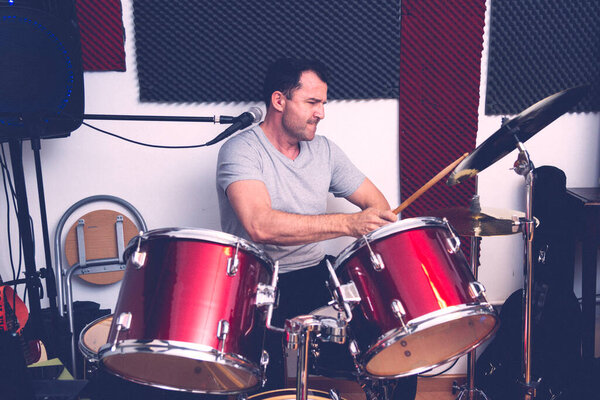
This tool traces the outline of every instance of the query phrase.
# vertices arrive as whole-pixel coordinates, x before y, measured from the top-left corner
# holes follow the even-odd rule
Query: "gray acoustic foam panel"
[[[486,101],[486,115],[516,114],[538,101],[552,94],[570,87],[586,84],[591,84],[591,91],[572,111],[600,111],[600,0],[491,0],[491,13],[490,40]]]
[[[337,1],[305,0],[274,1],[268,0],[236,1],[190,0],[169,1],[161,0],[134,0],[136,55],[141,102],[221,102],[261,100],[261,87],[268,64],[279,57],[305,57],[318,58],[330,68],[329,99],[398,98],[400,46],[400,0],[363,1],[359,0]]]

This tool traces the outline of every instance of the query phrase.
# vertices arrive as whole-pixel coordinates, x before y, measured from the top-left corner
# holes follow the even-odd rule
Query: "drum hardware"
[[[267,380],[266,375],[266,370],[268,366],[270,359],[269,355],[267,351],[263,349],[260,360],[261,378],[261,387],[265,385]]]
[[[351,357],[352,357],[355,369],[358,374],[358,376],[363,376],[364,374],[364,368],[360,362],[359,361],[360,354],[360,350],[356,341],[357,340],[351,339],[353,340],[349,341],[348,347]]]
[[[477,281],[474,281],[469,283],[469,291],[473,298],[476,299],[480,298],[485,292],[485,288],[481,283]]]
[[[378,254],[374,253],[372,249],[366,236],[364,235],[363,234],[363,238],[368,249],[370,254],[370,260],[372,264],[374,269],[377,271],[382,271],[385,267],[385,265],[382,258],[380,254]]]
[[[453,394],[456,390],[458,393],[456,400],[476,400],[480,399],[485,400],[489,400],[486,394],[480,389],[475,386],[476,349],[474,349],[467,354],[467,380],[466,384],[462,386],[458,386],[456,382],[453,382]],[[471,266],[474,278],[477,279],[478,275],[479,245],[482,237],[474,236],[471,239]],[[485,292],[485,288],[478,281],[474,281],[479,285],[470,285],[469,288],[475,300],[476,299]],[[479,196],[475,195],[472,200],[479,203]]]
[[[137,246],[132,256],[132,263],[136,269],[138,269],[142,268],[145,263],[146,257],[146,252],[141,252],[140,249],[143,232],[141,230],[137,238]]]
[[[111,347],[111,351],[115,351],[118,340],[118,337],[121,331],[125,331],[129,329],[131,325],[132,315],[129,311],[119,314],[116,323],[116,331],[114,339]]]
[[[267,305],[266,328],[273,331],[282,333],[286,332],[284,328],[276,327],[271,324],[273,311],[277,299],[276,296],[279,268],[279,261],[276,261],[273,268],[273,273],[271,283],[271,285],[258,284],[258,287],[256,304],[259,307]]]
[[[403,329],[407,332],[409,332],[409,329],[406,324],[404,320],[406,316],[406,311],[400,300],[396,299],[394,299],[391,303],[391,308],[394,315],[401,322]]]
[[[352,306],[360,302],[361,298],[355,285],[354,282],[350,281],[342,287],[333,267],[328,259],[326,261],[326,265],[328,269],[333,287],[333,295],[334,299],[333,301],[337,303],[337,311],[343,310],[345,314],[345,322],[348,323],[353,319],[352,310]],[[368,247],[368,241],[365,236],[365,242]]]
[[[229,332],[229,324],[227,320],[220,320],[218,326],[217,333],[217,337],[219,340],[221,344],[220,343],[219,357],[223,358],[224,354],[225,341]]]
[[[228,259],[227,264],[227,274],[230,276],[235,276],[238,270],[239,264],[238,254],[239,246],[239,241],[236,245],[235,252],[233,256]]]
[[[454,230],[451,226],[446,218],[443,218],[443,222],[445,223],[447,227],[449,232],[451,233],[451,237],[446,239],[446,243],[450,247],[447,249],[450,254],[453,254],[459,251],[461,244],[460,238],[456,235]]]
[[[329,393],[331,400],[342,400],[341,396],[340,395],[338,390],[334,388],[333,388],[329,390]]]
[[[539,381],[531,378],[531,297],[533,285],[533,257],[532,244],[535,226],[537,222],[532,214],[534,174],[534,165],[523,143],[574,106],[589,92],[589,85],[570,88],[554,94],[545,98],[526,109],[512,119],[502,124],[501,128],[479,146],[455,168],[448,179],[447,184],[454,185],[474,176],[511,152],[516,148],[519,152],[513,170],[525,178],[525,201],[526,205],[525,218],[519,220],[525,242],[524,256],[523,329],[522,336],[523,348],[522,379],[519,383],[523,394],[523,398],[527,400],[534,399]]]
[[[304,315],[295,317],[285,321],[286,345],[288,349],[298,351],[296,398],[298,400],[308,400],[308,365],[309,355],[314,340],[318,339],[335,343],[344,344],[346,337],[346,329],[347,325],[345,321],[336,319],[331,317],[315,315]],[[340,397],[336,392],[329,392],[332,399]]]

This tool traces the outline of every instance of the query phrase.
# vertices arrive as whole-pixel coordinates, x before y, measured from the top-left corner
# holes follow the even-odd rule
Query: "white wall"
[[[219,230],[218,206],[215,188],[215,165],[219,144],[211,147],[186,150],[152,149],[124,142],[83,126],[67,138],[42,141],[42,157],[49,228],[52,244],[58,220],[70,205],[85,197],[98,194],[111,194],[131,202],[143,215],[150,229],[168,227],[194,227]],[[320,125],[318,133],[326,135],[340,145],[354,162],[380,187],[393,207],[399,204],[398,127],[398,102],[394,100],[372,100],[368,101],[331,101],[326,108],[326,118]],[[189,115],[193,116],[236,115],[257,104],[233,103],[207,104],[141,104],[138,100],[132,8],[131,0],[123,0],[126,40],[127,72],[85,73],[86,114],[103,114]],[[600,173],[599,163],[600,149],[600,118],[598,114],[567,114],[527,142],[526,146],[536,166],[554,165],[566,171],[569,186],[597,186]],[[480,281],[486,286],[489,300],[501,304],[511,292],[522,285],[522,263],[523,241],[519,234],[506,237],[493,237],[482,239]],[[226,126],[198,123],[115,122],[87,121],[94,125],[135,140],[164,145],[201,144],[216,136]],[[515,151],[480,174],[478,183],[482,206],[524,210],[523,178],[508,170],[517,156]],[[26,141],[24,155],[29,204],[35,226],[36,258],[39,268],[45,264],[32,153]],[[486,24],[482,71],[480,120],[477,143],[481,143],[500,127],[500,117],[485,117],[483,106],[485,93],[487,52],[489,33]],[[119,284],[99,289],[77,281],[75,288],[76,299],[97,301],[104,307],[114,308]],[[4,280],[11,279],[6,232],[0,228],[0,274]],[[328,250],[335,255],[353,240],[345,238],[327,242]],[[342,200],[331,199],[331,211],[347,211],[355,208]],[[6,203],[0,200],[0,224],[6,225]],[[13,228],[12,241],[14,249],[17,242],[16,232]],[[74,218],[65,225],[65,233],[74,222]],[[91,209],[84,209],[75,216],[80,216]],[[464,369],[461,363],[453,372]]]

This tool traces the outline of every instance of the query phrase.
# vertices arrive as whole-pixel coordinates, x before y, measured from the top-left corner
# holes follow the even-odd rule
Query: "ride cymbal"
[[[456,167],[447,180],[447,185],[452,186],[476,175],[483,170],[505,156],[517,147],[517,141],[524,142],[569,110],[588,93],[589,85],[570,88],[554,94],[534,104],[507,122],[496,132],[479,146]]]

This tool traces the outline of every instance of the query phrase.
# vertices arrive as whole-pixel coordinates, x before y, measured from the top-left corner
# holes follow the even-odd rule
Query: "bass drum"
[[[248,399],[257,400],[296,400],[296,389],[289,388],[287,389],[283,389],[270,391],[256,394],[248,397]],[[323,391],[309,389],[307,398],[310,400],[331,400],[331,396],[327,393]],[[346,400],[345,398],[341,397],[341,399]]]
[[[196,229],[161,229],[147,232],[133,239],[125,251],[126,269],[106,345],[101,347],[99,353],[101,365],[109,372],[130,381],[160,388],[191,392],[221,394],[245,392],[259,386],[262,377],[261,360],[266,323],[266,312],[256,306],[259,284],[270,284],[273,271],[272,260],[252,243],[225,233]]]
[[[380,228],[361,238],[340,253],[335,262],[336,273],[342,283],[353,282],[362,299],[353,310],[353,319],[350,323],[349,335],[359,351],[358,362],[366,376],[373,378],[389,378],[406,376],[422,372],[462,356],[490,337],[498,328],[498,316],[485,298],[483,286],[475,280],[468,264],[458,245],[458,239],[443,220],[430,217],[423,217],[403,220]]]

